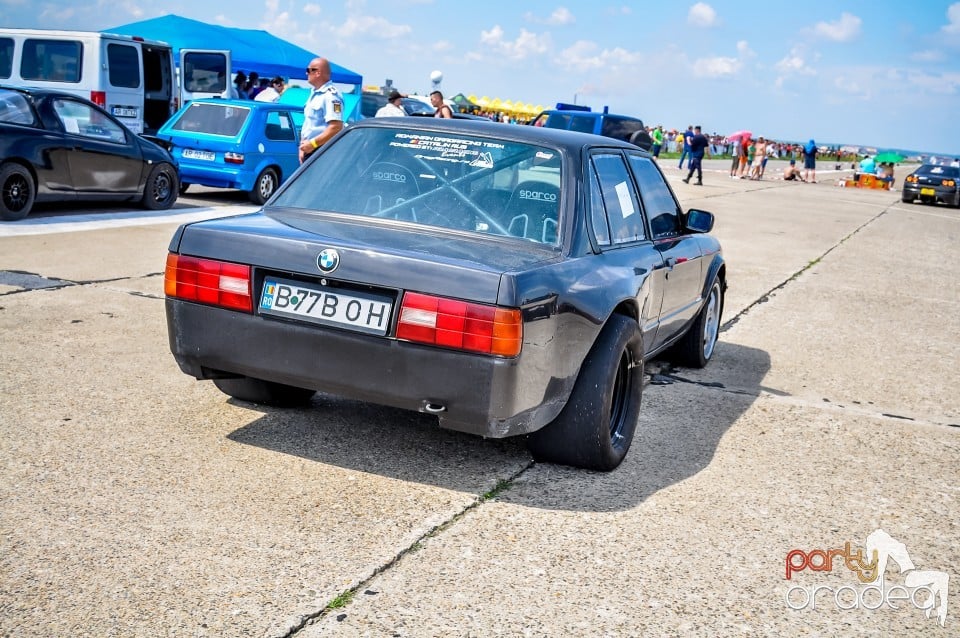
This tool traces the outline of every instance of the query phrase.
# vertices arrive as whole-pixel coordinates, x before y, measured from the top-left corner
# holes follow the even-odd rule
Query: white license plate
[[[384,296],[353,291],[347,292],[340,289],[271,278],[265,280],[259,307],[261,313],[289,317],[311,322],[335,326],[377,335],[385,335],[389,327],[393,299]]]
[[[924,196],[934,196],[936,193],[935,189],[931,188],[921,188],[920,193]]]
[[[112,106],[112,114],[117,117],[138,117],[138,109],[134,107],[120,106]]]
[[[207,161],[214,161],[216,158],[216,154],[212,152],[189,149],[184,149],[182,152],[182,157],[190,159],[195,159]]]

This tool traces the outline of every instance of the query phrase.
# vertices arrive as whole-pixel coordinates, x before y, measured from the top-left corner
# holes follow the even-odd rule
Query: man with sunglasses
[[[306,69],[307,80],[313,89],[304,106],[304,114],[305,118],[301,133],[301,141],[299,149],[299,156],[301,163],[311,154],[330,139],[343,128],[343,101],[338,90],[331,81],[331,71],[329,62],[324,58],[314,58]]]

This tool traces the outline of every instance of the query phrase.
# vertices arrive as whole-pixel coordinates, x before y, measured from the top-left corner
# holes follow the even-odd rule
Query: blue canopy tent
[[[230,49],[233,70],[256,71],[261,77],[278,76],[300,80],[306,80],[305,69],[312,59],[319,56],[262,30],[241,29],[210,24],[170,14],[165,16],[106,29],[102,32],[136,36],[165,42],[173,46],[176,62],[179,66],[179,50],[183,48],[204,49]],[[361,86],[363,76],[331,62],[331,80],[336,83]]]

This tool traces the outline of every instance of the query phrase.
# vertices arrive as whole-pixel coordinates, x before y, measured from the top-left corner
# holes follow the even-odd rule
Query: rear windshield
[[[510,237],[551,245],[558,242],[561,158],[555,149],[505,140],[477,137],[456,133],[437,133],[396,128],[351,128],[281,191],[272,202],[274,206],[338,213],[353,216],[393,220],[411,224]]]
[[[918,174],[944,178],[956,178],[960,177],[960,167],[937,165],[922,165],[917,171]]]
[[[193,101],[172,127],[176,131],[195,132],[235,138],[250,114],[250,109],[223,104],[198,103]]]

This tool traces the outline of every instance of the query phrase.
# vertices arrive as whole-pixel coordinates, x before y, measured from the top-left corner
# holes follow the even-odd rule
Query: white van
[[[184,102],[194,98],[229,94],[231,72],[229,51],[180,50],[181,70],[186,72],[180,83],[171,44],[139,37],[98,32],[0,28],[0,84],[57,89],[90,99],[117,117],[132,131],[139,134],[154,134]]]

